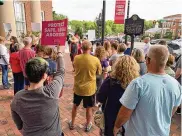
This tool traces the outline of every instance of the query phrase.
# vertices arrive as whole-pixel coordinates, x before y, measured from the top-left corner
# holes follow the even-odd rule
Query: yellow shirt
[[[96,90],[96,74],[99,75],[102,73],[102,69],[101,64],[98,58],[95,57],[89,54],[83,54],[76,56],[74,59],[74,66],[75,72],[74,83],[74,87],[73,89],[75,94],[81,96],[91,96],[95,94]]]

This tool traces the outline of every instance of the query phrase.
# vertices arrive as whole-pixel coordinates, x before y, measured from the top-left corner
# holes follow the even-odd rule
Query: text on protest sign
[[[57,45],[59,44],[64,46],[66,41],[67,34],[67,30],[68,20],[66,19],[62,20],[52,21],[43,21],[42,24],[42,35],[41,44],[44,45]]]

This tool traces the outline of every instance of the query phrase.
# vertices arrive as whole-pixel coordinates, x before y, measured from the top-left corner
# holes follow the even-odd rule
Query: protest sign
[[[40,32],[41,30],[41,28],[40,23],[31,23],[32,31],[35,32]]]
[[[115,24],[124,24],[125,11],[126,1],[127,0],[116,0],[115,11],[115,19],[114,20]]]
[[[5,32],[10,32],[8,31],[12,30],[11,24],[9,23],[3,23],[4,28]]]
[[[95,30],[88,30],[88,40],[90,41],[94,41],[95,39]]]
[[[67,30],[68,20],[66,19],[62,20],[52,21],[43,21],[42,24],[42,33],[41,44],[44,45],[56,45],[60,44],[60,45],[64,46],[66,41],[67,35]]]

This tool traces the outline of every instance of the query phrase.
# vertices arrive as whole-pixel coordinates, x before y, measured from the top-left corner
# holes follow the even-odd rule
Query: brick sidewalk
[[[66,69],[65,84],[63,96],[60,100],[59,102],[60,106],[60,110],[61,118],[62,128],[66,136],[99,136],[99,131],[97,127],[95,126],[93,126],[93,128],[91,132],[89,133],[85,133],[84,131],[85,117],[85,111],[82,107],[82,105],[79,109],[78,114],[76,120],[76,126],[75,130],[71,131],[69,129],[67,124],[71,117],[73,90],[72,92],[73,82],[73,78],[72,67],[70,62],[69,55],[66,55],[65,58],[66,65]],[[13,93],[12,89],[10,90],[1,90],[1,87],[0,90],[0,136],[21,136],[14,123],[11,118],[10,105],[11,102],[13,97]],[[176,115],[175,115],[172,122],[171,131],[171,136],[180,136],[181,131],[180,127],[181,128],[180,122],[181,120],[180,116]]]

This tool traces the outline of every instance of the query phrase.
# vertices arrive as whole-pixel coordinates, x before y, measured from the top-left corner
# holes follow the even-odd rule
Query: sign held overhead
[[[43,21],[42,24],[42,33],[41,44],[44,45],[62,45],[64,46],[66,41],[67,33],[68,19],[63,19],[65,20],[49,21]]]

